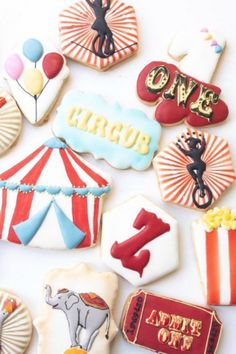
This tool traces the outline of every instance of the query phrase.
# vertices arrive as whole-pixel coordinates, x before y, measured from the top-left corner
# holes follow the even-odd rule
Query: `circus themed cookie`
[[[22,118],[21,113],[17,105],[12,96],[11,96],[5,91],[0,91],[0,155],[6,152],[16,141],[20,134],[22,125]]]
[[[168,146],[161,151],[155,158],[153,162],[158,178],[163,201],[165,201],[200,210],[209,208],[235,180],[235,171],[232,165],[231,155],[227,141],[212,134],[202,132],[188,128],[181,134]]]
[[[214,310],[198,306],[169,298],[158,296],[140,289],[135,293],[131,294],[127,301],[123,314],[121,325],[121,329],[124,337],[129,343],[138,345],[158,353],[178,354],[182,353],[197,354],[215,353],[217,349],[221,334],[222,326]]]
[[[80,0],[76,3],[63,10],[60,14],[60,34],[63,53],[70,58],[78,62],[92,67],[99,70],[106,70],[117,63],[126,59],[136,53],[138,49],[138,40],[136,14],[133,7],[118,0]]]
[[[123,169],[131,167],[137,170],[143,170],[149,167],[155,152],[158,148],[158,143],[161,131],[160,125],[156,122],[150,119],[141,111],[134,109],[124,109],[118,104],[111,104],[102,97],[98,95],[89,93],[83,93],[79,91],[70,91],[64,98],[61,105],[58,109],[57,116],[54,122],[53,131],[56,136],[63,139],[75,152],[90,152],[98,159],[102,158],[106,160],[115,168]]]
[[[175,270],[178,266],[178,248],[177,225],[176,220],[145,198],[141,196],[137,196],[127,201],[121,205],[103,214],[102,245],[102,260],[117,273],[126,279],[135,286],[140,286],[153,281]]]
[[[236,210],[231,210],[227,208],[216,208],[210,210],[200,219],[194,222],[193,223],[193,236],[201,279],[207,299],[207,303],[213,305],[236,305],[236,261],[235,257],[236,247]]]
[[[155,61],[147,65],[141,72],[138,78],[137,85],[137,92],[140,99],[146,103],[151,104],[157,104],[155,115],[156,120],[163,125],[173,125],[181,123],[183,121],[192,126],[197,127],[213,125],[223,122],[228,117],[228,107],[220,98],[221,90],[216,86],[200,81],[197,77],[195,78],[180,70],[174,65],[159,61]]]
[[[6,77],[12,93],[25,117],[29,120],[30,123],[35,125],[43,123],[47,118],[65,81],[69,74],[69,70],[66,65],[65,58],[58,52],[48,46],[46,41],[42,44],[38,39],[30,38],[20,45],[17,52],[15,52],[8,57],[5,63]]]
[[[8,170],[0,174],[0,239],[15,243],[44,248],[61,249],[83,248],[95,245],[98,238],[101,211],[103,198],[110,189],[109,178],[86,162],[58,139],[52,138],[41,146],[20,162]]]
[[[12,294],[4,290],[0,290],[0,352],[3,354],[13,353],[16,354],[24,354],[30,342],[32,333],[32,322],[31,317],[28,310],[19,298]]]
[[[39,335],[39,347],[38,354],[52,353],[55,354],[93,354],[110,353],[109,347],[111,342],[118,330],[113,319],[113,311],[118,289],[118,279],[116,275],[110,272],[104,273],[98,273],[94,271],[85,264],[82,264],[71,269],[59,269],[49,272],[45,281],[45,296],[39,318],[35,322],[36,327]]]
[[[178,66],[181,71],[198,79],[207,83],[211,82],[214,73],[219,63],[219,60],[224,50],[226,43],[225,39],[219,31],[210,29],[205,27],[200,30],[195,30],[181,31],[176,35],[170,45],[168,52],[169,55],[178,62]]]

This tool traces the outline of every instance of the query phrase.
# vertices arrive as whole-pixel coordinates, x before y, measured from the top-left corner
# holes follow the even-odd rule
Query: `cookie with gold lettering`
[[[126,279],[135,286],[140,286],[151,282],[175,270],[178,266],[179,261],[178,248],[177,221],[161,209],[142,196],[141,195],[132,198],[119,206],[103,214],[102,242],[101,246],[102,250],[102,258],[105,263],[117,273]]]
[[[209,353],[213,354],[216,352],[221,335],[222,325],[215,311],[209,308],[205,308],[169,298],[158,296],[140,289],[135,293],[131,294],[128,299],[124,309],[121,324],[121,328],[123,336],[129,343],[134,344],[158,353],[179,354],[185,352],[192,354],[204,354]]]
[[[135,109],[124,109],[118,104],[111,104],[102,97],[98,95],[90,93],[83,93],[79,91],[71,91],[65,95],[57,112],[57,116],[54,122],[53,131],[56,136],[64,140],[75,152],[90,152],[98,159],[104,159],[111,164],[114,168],[125,169],[131,167],[137,170],[143,170],[149,167],[154,154],[158,148],[158,144],[161,132],[160,124],[150,119],[143,112]]]

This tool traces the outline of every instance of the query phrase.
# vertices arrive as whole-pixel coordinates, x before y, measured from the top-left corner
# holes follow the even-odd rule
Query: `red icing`
[[[143,291],[140,291],[131,296],[129,303],[125,311],[122,323],[122,331],[124,336],[130,343],[139,345],[156,352],[161,352],[171,354],[185,353],[194,354],[214,354],[218,345],[221,332],[221,323],[218,319],[215,312],[210,309],[181,302],[173,299],[160,297]]]
[[[5,98],[4,97],[0,97],[0,108],[2,108],[7,102]]]
[[[106,303],[102,298],[97,295],[93,293],[79,293],[80,297],[85,304],[89,306],[98,308],[102,310],[110,309]]]
[[[48,79],[52,79],[56,77],[58,75],[62,68],[64,63],[64,59],[63,58],[60,54],[56,53],[49,53],[45,55],[45,56],[42,64],[44,72]]]
[[[219,96],[222,90],[216,86],[202,82],[192,77],[181,72],[175,65],[157,61],[149,64],[143,69],[139,76],[137,84],[137,92],[140,99],[148,103],[158,103],[155,114],[155,117],[157,121],[165,125],[170,125],[178,123],[185,119],[189,125],[197,127],[211,125],[219,123],[225,120],[228,115],[228,107],[223,101],[219,99],[218,102],[211,105],[212,110],[213,110],[211,119],[204,118],[198,114],[191,111],[191,104],[198,100],[201,90],[202,85],[206,88],[211,90]],[[166,99],[163,95],[172,85],[177,73],[184,75],[187,79],[187,89],[189,86],[190,79],[197,83],[197,87],[192,92],[189,96],[186,106],[182,104],[178,105],[177,99],[178,93],[178,87],[175,91],[175,99]],[[158,66],[162,66],[166,68],[169,74],[169,79],[165,86],[157,93],[150,92],[146,84],[146,80],[150,72]],[[160,75],[156,77],[155,84],[161,77]]]
[[[162,235],[170,230],[170,225],[164,222],[160,219],[153,213],[149,212],[144,209],[142,209],[137,216],[134,222],[133,226],[138,230],[142,229],[141,231],[132,237],[121,243],[115,242],[111,249],[111,255],[115,258],[120,259],[124,267],[135,271],[139,273],[142,278],[143,271],[149,262],[150,258],[150,250],[141,250],[145,245],[158,237]],[[140,251],[138,255],[135,254]]]

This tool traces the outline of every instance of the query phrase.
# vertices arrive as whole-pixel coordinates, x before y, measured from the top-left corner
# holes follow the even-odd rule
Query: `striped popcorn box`
[[[230,210],[226,208],[216,208],[209,210],[200,220],[193,222],[193,235],[197,259],[202,283],[207,299],[207,303],[213,305],[236,305],[236,239],[236,210]]]

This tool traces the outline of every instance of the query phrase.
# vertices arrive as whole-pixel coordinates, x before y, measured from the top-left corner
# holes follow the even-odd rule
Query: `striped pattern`
[[[235,258],[236,250],[236,230],[230,230],[228,231],[222,227],[216,230],[209,232],[207,232],[201,222],[193,222],[193,234],[195,247],[201,278],[207,298],[207,303],[211,305],[236,305],[236,256]]]
[[[105,58],[101,58],[93,53],[92,43],[97,34],[98,33],[91,28],[95,20],[94,12],[85,0],[82,0],[78,2],[62,11],[60,15],[60,32],[62,48],[63,53],[70,58],[76,60],[76,61],[96,68],[100,70],[104,70],[134,54],[138,48],[138,43],[137,24],[135,12],[133,7],[126,5],[118,0],[111,0],[111,6],[106,16],[106,21],[113,34],[113,37],[115,45],[115,53],[109,57]]]
[[[206,143],[206,149],[202,157],[207,166],[203,176],[203,179],[205,183],[210,189],[213,195],[212,204],[217,200],[228,187],[232,184],[235,179],[235,172],[233,168],[228,143],[222,138],[213,135],[188,128],[172,143],[157,155],[154,160],[154,164],[158,177],[162,196],[164,201],[170,202],[192,208],[197,208],[193,202],[192,193],[195,186],[195,182],[189,174],[186,168],[187,165],[193,162],[191,158],[183,154],[176,145],[178,139],[181,139],[181,146],[187,150],[189,149],[185,141],[187,137],[192,136],[199,137],[200,134],[205,137]],[[206,203],[207,197],[201,198],[199,194],[197,197],[197,202],[201,204]]]
[[[49,203],[50,198],[54,198],[59,206],[71,221],[87,235],[78,248],[88,247],[96,243],[98,237],[102,204],[102,197],[97,197],[90,194],[84,197],[76,194],[70,196],[66,196],[62,193],[51,195],[45,192],[38,192],[31,189],[27,192],[17,190],[12,190],[3,188],[1,192],[0,205],[0,237],[4,240],[16,243],[21,243],[14,230],[13,226],[27,220],[33,216]],[[68,148],[51,148],[43,145],[34,152],[19,163],[0,175],[0,180],[6,180],[10,184],[37,185],[51,187],[56,190],[58,186],[65,188],[73,186],[74,188],[91,187],[101,188],[109,185],[109,182],[97,171],[89,164],[79,157]],[[61,249],[66,248],[60,235],[60,229],[54,211],[51,209],[48,215],[34,238],[29,244],[34,247],[51,248],[57,248]]]
[[[19,135],[21,131],[22,121],[22,117],[20,111],[17,106],[13,98],[6,92],[0,92],[0,155],[6,152],[15,142]]]
[[[3,322],[1,333],[1,354],[23,354],[28,346],[30,342],[32,333],[32,323],[31,318],[27,309],[20,299],[11,294],[7,293],[4,291],[0,290],[0,307],[2,310],[4,301],[9,297],[15,299],[17,303],[17,307],[15,311]]]

